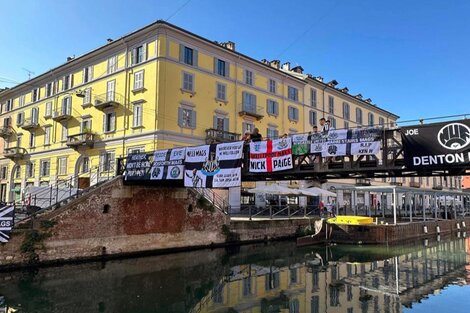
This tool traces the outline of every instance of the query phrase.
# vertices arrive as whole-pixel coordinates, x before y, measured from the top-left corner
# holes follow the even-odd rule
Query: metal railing
[[[230,206],[228,201],[224,198],[218,194],[212,189],[208,188],[194,188],[190,189],[193,190],[196,194],[196,195],[204,198],[216,209],[222,212],[227,215],[229,214],[230,210]]]
[[[238,141],[240,137],[240,134],[235,133],[217,129],[213,128],[209,128],[211,129],[206,129],[206,143],[223,142]]]
[[[242,108],[240,112],[239,111],[240,115],[247,115],[252,116],[258,119],[260,119],[264,116],[263,114],[264,108],[260,106],[257,106],[253,104],[242,103]]]
[[[37,119],[27,118],[27,120],[26,118],[21,126],[21,128],[26,129],[24,130],[31,129],[39,127],[39,123]]]
[[[103,94],[98,95],[94,96],[94,98],[93,105],[98,108],[102,108],[110,106],[114,106],[125,103],[125,97],[122,95],[116,92],[111,91]]]
[[[85,132],[73,135],[68,136],[67,139],[67,146],[72,147],[81,146],[83,145],[92,147],[94,145],[96,138],[96,134],[95,134],[90,131],[89,132]]]
[[[17,158],[21,158],[25,155],[27,154],[27,150],[25,148],[19,147],[13,147],[9,148],[5,148],[3,153],[4,157],[13,159]]]

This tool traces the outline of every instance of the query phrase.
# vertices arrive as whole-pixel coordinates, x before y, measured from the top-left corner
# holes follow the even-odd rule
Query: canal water
[[[75,312],[145,313],[162,312],[272,313],[277,312],[343,312],[347,313],[376,312],[392,313],[399,312],[470,312],[470,239],[456,238],[437,241],[419,241],[411,245],[393,246],[316,246],[297,248],[294,242],[280,242],[192,252],[45,268],[35,270],[0,273],[0,312],[36,313]]]

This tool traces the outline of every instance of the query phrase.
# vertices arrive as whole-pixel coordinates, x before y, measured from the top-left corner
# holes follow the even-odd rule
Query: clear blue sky
[[[287,1],[226,1],[192,0],[184,6],[187,0],[145,0],[135,1],[113,0],[0,0],[0,87],[14,86],[4,80],[23,81],[27,79],[25,68],[39,74],[64,62],[67,56],[82,54],[105,43],[106,38],[117,38],[156,20],[170,18],[170,22],[212,40],[236,42],[238,51],[258,59],[276,59],[302,65],[308,73],[339,81],[340,87],[347,86],[352,94],[361,93],[380,106],[401,116],[402,120],[451,114],[470,113],[470,20],[470,1],[402,0],[379,1],[375,0]]]

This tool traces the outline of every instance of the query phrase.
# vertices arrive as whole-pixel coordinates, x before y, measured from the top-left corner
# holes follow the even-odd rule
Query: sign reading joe
[[[405,162],[408,168],[425,167],[440,167],[447,165],[461,165],[470,163],[470,120],[455,121],[401,128],[401,134],[404,152]]]

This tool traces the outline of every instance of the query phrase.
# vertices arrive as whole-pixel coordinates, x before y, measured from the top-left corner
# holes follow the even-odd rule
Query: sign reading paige
[[[185,168],[184,181],[186,187],[219,188],[234,187],[240,186],[241,182],[241,168],[243,148],[243,141],[230,143],[206,145],[186,148]]]
[[[446,122],[402,128],[401,132],[405,161],[407,167],[437,167],[445,165],[461,165],[470,163],[470,120],[462,120],[460,121]]]
[[[0,243],[4,243],[8,242],[10,238],[10,234],[14,224],[14,206],[5,206],[7,207],[0,208]]]
[[[256,142],[250,142],[250,165],[249,172],[270,172],[286,170],[293,168],[292,157],[292,145],[291,138],[282,138],[280,139]]]

